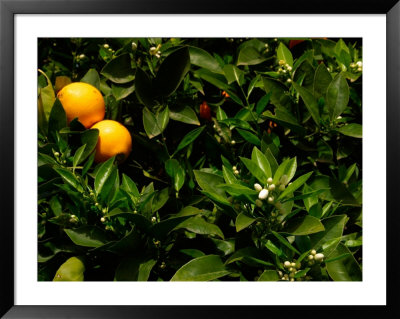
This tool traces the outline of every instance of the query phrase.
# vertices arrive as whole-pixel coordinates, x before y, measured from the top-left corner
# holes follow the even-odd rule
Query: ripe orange
[[[110,120],[104,120],[97,123],[90,128],[99,130],[99,136],[98,141],[96,146],[95,163],[103,162],[107,160],[113,156],[116,156],[118,162],[121,163],[128,157],[131,151],[132,147],[132,139],[129,131],[123,125],[116,121]]]
[[[75,82],[65,86],[58,92],[57,96],[61,103],[66,113],[68,124],[76,117],[87,129],[94,124],[104,119],[105,113],[105,103],[102,95],[98,89],[91,85],[83,82]]]

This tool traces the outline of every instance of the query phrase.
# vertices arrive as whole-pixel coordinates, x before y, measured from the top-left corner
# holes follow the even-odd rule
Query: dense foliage
[[[328,281],[361,281],[362,245],[362,48],[360,39],[139,39],[60,39],[39,39],[38,105],[39,109],[38,145],[38,280],[154,281],[185,280],[258,281],[299,280]],[[114,157],[97,165],[94,160],[98,129],[87,129],[76,119],[67,125],[66,114],[55,94],[72,80],[91,84],[102,92],[106,106],[106,118],[118,121],[128,128],[132,137],[132,152],[122,164]]]

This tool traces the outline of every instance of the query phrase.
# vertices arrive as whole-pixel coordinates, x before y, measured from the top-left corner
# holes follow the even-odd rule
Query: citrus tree
[[[361,281],[362,275],[362,44],[360,39],[180,39],[176,38],[104,39],[59,39],[39,39],[38,110],[38,280],[91,281]]]

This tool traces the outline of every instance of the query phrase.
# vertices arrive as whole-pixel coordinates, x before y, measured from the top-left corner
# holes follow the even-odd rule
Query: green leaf
[[[279,257],[284,257],[284,255],[282,251],[274,244],[269,240],[267,240],[266,244],[265,242],[265,247],[275,255],[277,255]]]
[[[259,146],[261,145],[261,141],[260,140],[257,136],[252,133],[245,130],[240,129],[236,128],[237,132],[248,142],[257,146]]]
[[[332,261],[326,264],[326,268],[329,275],[334,281],[362,281],[362,272],[360,266],[357,262],[349,249],[344,245],[340,243],[334,251],[330,254],[329,259],[333,259],[340,256],[347,254],[347,257]]]
[[[234,262],[239,261],[243,262],[254,267],[254,266],[259,267],[259,265],[268,266],[274,266],[272,263],[262,260],[263,256],[263,254],[261,254],[259,250],[254,247],[246,247],[238,250],[224,263],[227,265]]]
[[[263,184],[267,184],[267,180],[270,176],[265,175],[264,171],[253,161],[249,159],[242,157],[240,157],[240,159],[244,164],[249,171],[259,182]]]
[[[60,266],[55,275],[53,281],[82,281],[84,280],[84,276],[85,266],[81,258],[77,257],[71,257],[65,262]]]
[[[201,134],[205,127],[206,126],[202,126],[193,130],[187,134],[185,136],[181,141],[177,147],[177,148],[174,153],[173,156],[181,150],[197,139],[197,137]]]
[[[98,129],[89,129],[81,133],[81,143],[85,145],[87,145],[86,146],[81,157],[81,162],[87,158],[93,151],[96,147],[98,139],[99,132]]]
[[[50,80],[46,74],[43,71],[39,70],[40,73],[45,77],[46,81],[46,86],[39,89],[39,99],[38,103],[39,109],[39,113],[42,117],[43,124],[44,126],[48,119],[52,108],[55,102],[56,98],[52,84]]]
[[[248,216],[243,213],[240,213],[237,217],[235,223],[236,231],[239,232],[244,229],[248,227],[256,221],[256,219]]]
[[[196,180],[199,186],[204,190],[211,193],[216,193],[214,194],[218,195],[224,199],[229,204],[226,199],[226,195],[223,189],[222,189],[217,186],[223,183],[223,179],[221,176],[211,173],[201,171],[197,170],[193,170]]]
[[[280,42],[280,43],[277,50],[277,59],[285,61],[285,63],[289,64],[292,68],[293,66],[293,57],[290,51],[283,43],[284,42]]]
[[[154,106],[155,104],[154,100],[153,85],[151,80],[147,74],[141,69],[137,67],[135,78],[135,89],[136,95],[139,101],[143,104],[150,108]]]
[[[176,214],[173,216],[175,217],[192,216],[199,215],[203,214],[203,210],[197,208],[192,206],[186,206]]]
[[[204,68],[212,72],[218,73],[222,75],[223,71],[215,58],[211,56],[208,52],[202,49],[197,47],[189,46],[190,60],[191,64]]]
[[[234,196],[247,195],[256,195],[259,193],[258,192],[252,189],[240,184],[221,184],[217,186],[230,194]]]
[[[292,235],[307,235],[319,232],[324,231],[324,227],[320,220],[314,217],[308,215],[306,216],[300,217],[296,217],[289,220],[286,224],[282,232],[285,233]]]
[[[123,99],[130,95],[130,94],[134,92],[135,88],[134,82],[130,82],[128,83],[123,84],[119,84],[117,85],[112,83],[111,88],[112,86],[112,94],[115,98],[117,102],[118,101]]]
[[[265,95],[257,102],[256,107],[256,111],[257,115],[260,115],[264,110],[268,104],[270,100],[271,94],[272,93],[269,93]]]
[[[226,183],[229,184],[237,184],[237,180],[231,169],[226,168],[223,164],[222,169],[224,178]]]
[[[291,245],[287,240],[278,233],[274,231],[271,231],[274,236],[285,246],[291,250],[299,255],[301,254],[298,250]]]
[[[107,180],[112,173],[112,172],[114,168],[113,163],[114,165],[115,156],[102,163],[97,172],[95,177],[94,186],[96,194],[100,194]]]
[[[330,83],[332,82],[332,77],[331,75],[323,63],[320,63],[315,72],[314,78],[314,82],[313,86],[314,96],[317,100],[322,97],[324,97],[326,93]]]
[[[145,131],[147,135],[150,139],[162,133],[163,129],[165,129],[165,128],[168,123],[168,108],[165,108],[165,110],[156,116],[146,107],[144,108],[143,109],[143,124]]]
[[[346,215],[340,215],[336,216],[332,216],[322,220],[325,230],[322,232],[310,235],[311,244],[313,249],[317,250],[321,249],[324,244],[330,241],[341,237],[343,233],[344,227],[346,223],[347,219]],[[336,248],[337,244],[333,247],[330,247],[329,251],[324,250],[325,256],[329,256],[331,251]]]
[[[152,212],[154,213],[160,209],[165,205],[169,198],[169,188],[167,187],[157,192],[156,192],[153,198],[152,203]]]
[[[54,103],[49,116],[48,129],[48,134],[52,136],[53,136],[54,140],[56,140],[56,139],[55,135],[63,128],[67,126],[67,119],[66,114],[63,107],[61,103],[57,98]]]
[[[74,155],[73,160],[73,171],[75,171],[76,166],[83,160],[82,156],[86,147],[86,144],[85,144],[78,148]]]
[[[260,276],[258,280],[259,281],[279,281],[279,279],[280,279],[278,274],[277,271],[273,270],[265,270]]]
[[[196,216],[188,219],[187,219],[175,227],[173,230],[184,229],[194,233],[204,235],[217,236],[221,238],[221,239],[225,239],[223,233],[220,228],[216,225],[207,222],[200,216]]]
[[[137,198],[140,196],[139,192],[136,185],[132,179],[130,177],[123,173],[122,176],[122,183],[120,188],[130,194]]]
[[[165,168],[166,172],[171,178],[173,182],[174,187],[176,191],[179,191],[182,187],[184,183],[185,179],[185,171],[183,168],[176,159],[170,159],[165,162]]]
[[[240,86],[243,84],[244,80],[244,71],[241,70],[235,66],[231,64],[228,64],[224,66],[223,70],[228,83],[229,84],[230,84],[236,81],[239,86]]]
[[[298,67],[295,71],[293,79],[293,81],[297,83],[301,83],[302,87],[306,88],[307,89],[311,92],[313,92],[314,77],[315,71],[313,67],[308,60],[304,60]]]
[[[270,149],[271,148],[267,148],[265,152],[264,152],[267,159],[270,165],[271,169],[271,174],[274,175],[278,167],[278,164],[275,158]]]
[[[362,125],[355,123],[349,123],[351,124],[344,125],[337,129],[337,131],[344,135],[356,138],[362,138]]]
[[[253,162],[257,164],[259,168],[263,171],[265,176],[267,176],[267,178],[272,177],[272,172],[270,164],[267,158],[258,148],[254,147],[252,153],[251,158]]]
[[[129,54],[124,54],[115,58],[106,64],[103,68],[100,73],[112,82],[121,84],[131,82],[135,77],[135,72],[131,65],[131,59]]]
[[[178,109],[170,109],[169,111],[169,115],[171,119],[177,121],[189,124],[198,125],[200,125],[200,123],[197,116],[195,112],[192,108],[188,106],[185,106]]]
[[[150,259],[145,261],[139,257],[129,257],[124,259],[123,259],[116,269],[114,280],[117,281],[147,281],[150,275],[150,272],[157,262],[156,260]]]
[[[174,275],[171,279],[171,281],[208,281],[217,279],[226,275],[230,273],[225,267],[221,260],[219,256],[215,255],[206,255],[192,260],[187,263],[180,268]]]
[[[90,247],[99,247],[107,243],[107,240],[104,232],[100,228],[93,226],[84,226],[74,229],[63,229],[68,236],[75,244],[79,246]]]
[[[275,115],[271,113],[272,112],[268,110],[261,114],[262,115],[283,127],[286,127],[302,135],[304,135],[305,131],[305,128],[301,125],[290,111],[285,108],[278,108],[278,106],[275,110]]]
[[[220,121],[228,119],[228,118],[224,110],[219,106],[218,106],[216,114],[217,120]]]
[[[246,46],[241,49],[238,56],[237,63],[238,66],[243,65],[256,65],[261,63],[267,60],[267,57],[260,54],[258,50],[255,47],[251,46]]]
[[[159,94],[166,97],[170,95],[175,92],[186,75],[190,68],[190,59],[189,50],[187,47],[183,47],[169,54],[161,64],[154,82],[154,86]]]
[[[296,171],[297,165],[296,158],[292,158],[292,159],[289,158],[280,164],[275,173],[273,179],[273,184],[277,184],[280,180],[280,179],[283,175],[287,175],[288,179],[289,182],[292,177],[293,177]]]
[[[311,92],[305,88],[302,87],[295,82],[293,82],[293,86],[299,94],[301,97],[304,103],[311,115],[315,123],[319,126],[320,124],[320,118],[318,106],[318,102],[317,101]]]
[[[91,68],[93,69],[89,69],[89,71],[81,78],[81,82],[87,83],[95,87],[99,90],[100,90],[100,78],[98,73],[95,69]]]
[[[81,185],[74,174],[70,171],[67,169],[60,167],[55,167],[54,169],[62,178],[65,182],[73,187],[77,190],[81,192],[83,192],[83,189]]]
[[[300,187],[306,182],[313,172],[309,172],[309,173],[303,175],[298,178],[291,184],[279,195],[278,200],[282,198],[283,198],[289,194],[291,194]]]
[[[330,84],[327,89],[326,98],[326,104],[329,110],[331,120],[336,118],[344,111],[347,106],[349,99],[349,87],[347,83],[346,79],[343,73],[338,73],[335,77]]]
[[[279,81],[266,78],[263,78],[264,90],[265,88],[266,93],[270,93],[271,95],[270,100],[271,104],[272,104],[278,107],[282,107],[284,108],[288,105],[290,104],[290,98],[288,94],[288,90],[287,87],[280,82]]]

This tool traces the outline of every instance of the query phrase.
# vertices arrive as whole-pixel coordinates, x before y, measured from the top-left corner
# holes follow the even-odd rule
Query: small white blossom
[[[267,189],[262,189],[259,193],[258,199],[259,198],[261,200],[263,200],[267,198],[268,197],[268,193],[269,193]]]
[[[103,224],[104,223],[106,219],[103,217],[102,216],[100,220]]]
[[[273,203],[274,201],[274,197],[270,196],[269,198],[268,196],[268,201],[269,203]]]
[[[324,254],[320,253],[316,254],[314,257],[315,261],[319,262],[323,262],[322,261],[324,258],[325,257]]]
[[[254,184],[254,189],[259,192],[263,189],[261,185],[257,183]]]
[[[267,183],[270,184],[274,181],[273,180],[270,176],[267,180]]]
[[[271,184],[270,186],[269,184],[268,190],[271,191],[275,190],[275,186],[276,188],[275,184]]]
[[[286,261],[285,260],[284,265],[285,268],[289,268],[291,265],[292,264],[288,261]]]
[[[109,48],[109,44],[105,44],[102,46],[106,49],[108,49]]]

